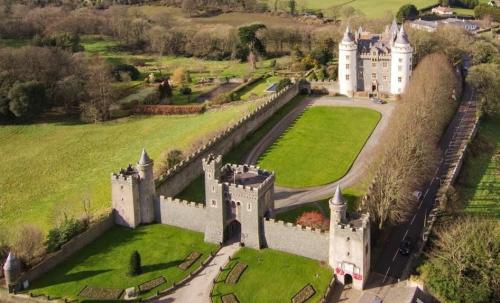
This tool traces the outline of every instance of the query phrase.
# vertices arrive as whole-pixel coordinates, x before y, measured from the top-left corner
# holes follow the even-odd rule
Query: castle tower
[[[12,252],[10,252],[7,258],[3,267],[3,269],[5,280],[6,286],[9,290],[9,292],[12,288],[17,282],[17,280],[20,276],[21,272],[21,268],[19,260],[18,260]]]
[[[152,223],[155,219],[154,205],[155,205],[156,194],[153,171],[153,160],[150,159],[145,149],[143,149],[139,160],[137,164],[137,169],[140,180],[139,185],[140,218],[140,222],[144,224]]]
[[[205,186],[206,208],[206,216],[207,216],[205,232],[205,242],[220,243],[224,242],[224,231],[226,216],[225,206],[226,202],[224,199],[224,186],[219,181],[222,165],[222,158],[219,154],[218,158],[210,154],[207,159],[203,159],[203,169],[205,173]]]
[[[394,95],[402,94],[405,90],[406,86],[408,85],[411,74],[412,66],[412,56],[413,50],[409,42],[403,25],[401,25],[400,31],[399,31],[391,48],[391,87],[390,92]]]
[[[140,224],[152,223],[155,219],[155,209],[156,193],[153,172],[153,162],[149,157],[144,149],[135,168],[130,165],[125,169],[121,169],[119,173],[113,173],[111,177],[112,195],[112,205],[114,216],[115,224],[134,228]]]
[[[329,264],[335,271],[338,281],[343,284],[352,284],[355,289],[363,289],[368,278],[370,267],[370,226],[368,214],[358,215],[353,215],[348,221],[346,214],[347,204],[341,192],[340,186],[338,186],[333,197],[330,201],[331,218],[330,225]]]
[[[349,26],[347,26],[342,40],[339,46],[339,61],[338,72],[339,90],[340,94],[351,96],[357,91],[357,45],[351,32]]]

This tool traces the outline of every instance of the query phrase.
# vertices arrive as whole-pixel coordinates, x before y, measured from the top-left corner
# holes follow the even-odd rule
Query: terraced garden
[[[114,290],[115,295],[126,288],[142,285],[144,289],[153,288],[142,293],[141,297],[147,297],[152,295],[157,291],[168,288],[175,282],[179,281],[200,266],[201,262],[207,258],[211,252],[217,250],[217,245],[203,242],[203,234],[167,225],[154,224],[131,229],[120,227],[114,227],[105,233],[92,243],[80,251],[63,264],[33,283],[29,291],[35,294],[43,294],[61,298],[82,301],[87,299],[78,295],[86,287],[88,288],[81,295],[100,295],[97,290]],[[129,260],[133,251],[138,251],[142,261],[142,274],[135,276],[129,276],[128,271]],[[184,270],[180,267],[190,253],[201,253],[201,257]],[[149,286],[144,282],[149,282]]]
[[[308,302],[317,302],[325,292],[332,278],[333,273],[327,265],[311,259],[268,249],[258,250],[243,248],[237,252],[228,265],[217,278],[212,293],[212,300],[219,303],[222,296],[232,294],[241,302],[248,303],[289,302],[303,288],[309,284],[314,287],[315,293]],[[243,264],[248,266],[241,272],[243,266],[238,264]],[[235,266],[240,267],[239,271]],[[235,278],[238,273],[238,279]]]

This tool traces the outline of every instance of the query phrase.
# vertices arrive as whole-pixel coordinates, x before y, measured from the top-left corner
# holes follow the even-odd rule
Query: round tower
[[[331,217],[330,224],[336,225],[339,223],[345,223],[347,222],[346,213],[347,209],[347,205],[340,188],[340,185],[338,185],[335,192],[334,196],[330,199],[329,203],[331,212]],[[329,229],[332,230],[332,228]]]
[[[408,85],[411,74],[412,68],[412,56],[413,50],[408,40],[408,38],[403,25],[402,25],[391,48],[391,87],[390,92],[394,95],[402,94],[405,90],[406,86]]]
[[[339,45],[339,59],[338,72],[339,90],[340,94],[351,96],[357,91],[357,44],[350,30],[349,26],[347,26],[342,40]]]
[[[140,178],[139,185],[140,215],[141,223],[151,223],[155,220],[154,203],[156,196],[155,185],[154,181],[153,168],[153,160],[151,160],[144,148],[141,155],[136,167]]]
[[[18,278],[20,277],[21,272],[21,268],[19,260],[18,260],[12,252],[10,252],[7,258],[3,267],[3,269],[5,280],[6,285],[8,289],[16,283]]]

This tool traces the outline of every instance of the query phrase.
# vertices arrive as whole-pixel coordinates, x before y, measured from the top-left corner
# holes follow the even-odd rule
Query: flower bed
[[[243,273],[247,267],[247,265],[243,263],[237,262],[228,275],[225,281],[228,284],[236,284]]]
[[[183,270],[186,270],[200,258],[202,254],[198,252],[191,252],[185,259],[178,267]]]
[[[301,303],[305,302],[313,296],[316,292],[314,288],[311,284],[308,284],[297,293],[292,299],[292,303]]]
[[[92,299],[107,300],[116,300],[120,299],[124,291],[123,289],[105,288],[93,287],[89,286],[85,286],[83,290],[79,293],[79,296],[88,298]]]
[[[166,282],[166,279],[163,277],[158,277],[158,278],[151,280],[147,281],[143,283],[138,286],[141,293],[143,292],[147,292],[157,287]]]
[[[239,303],[239,302],[236,296],[232,293],[230,294],[228,294],[221,297],[222,303]]]
[[[141,105],[136,107],[134,113],[143,114],[166,115],[170,115],[193,114],[198,114],[202,113],[206,110],[206,106],[202,104],[196,105]]]

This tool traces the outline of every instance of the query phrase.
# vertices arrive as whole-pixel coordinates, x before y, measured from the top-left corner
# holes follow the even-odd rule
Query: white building
[[[339,92],[344,95],[351,96],[358,92],[364,92],[372,96],[377,96],[381,93],[389,95],[397,95],[403,93],[409,82],[412,70],[412,55],[413,51],[403,26],[399,27],[394,20],[391,26],[387,26],[385,32],[379,35],[365,32],[360,28],[353,34],[348,26],[339,45],[339,65],[338,70]]]

